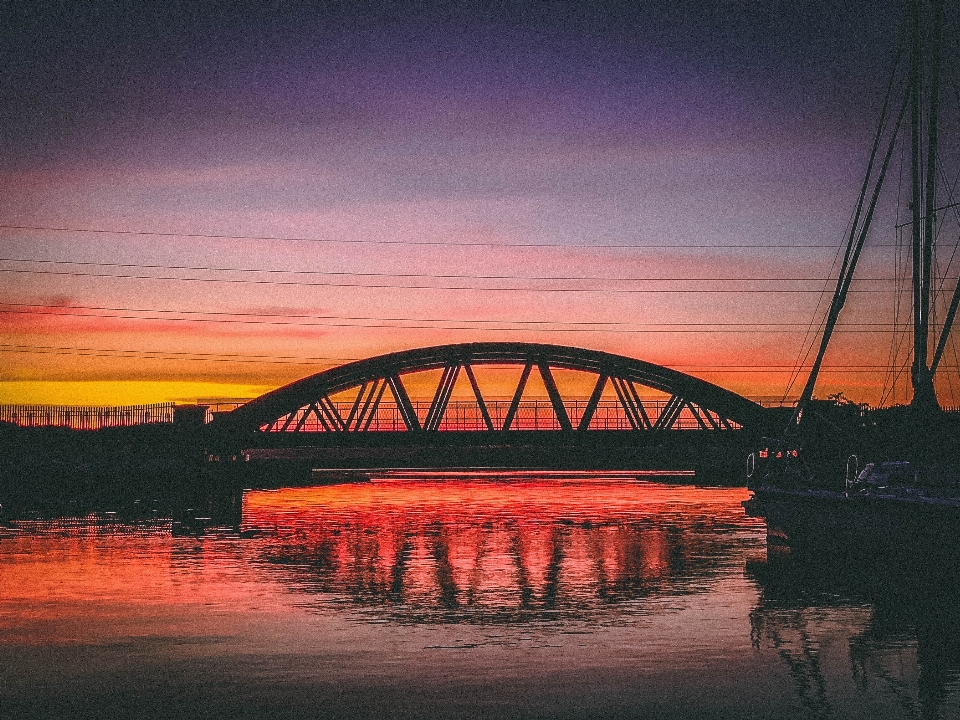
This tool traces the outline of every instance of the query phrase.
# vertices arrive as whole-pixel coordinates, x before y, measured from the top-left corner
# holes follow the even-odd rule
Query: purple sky
[[[705,293],[690,290],[821,289],[856,198],[901,19],[897,3],[706,3],[685,10],[672,3],[329,5],[308,12],[265,9],[262,3],[140,5],[92,2],[70,10],[16,2],[0,24],[0,225],[290,238],[318,241],[224,239],[0,229],[3,268],[35,272],[5,273],[2,302],[46,306],[4,315],[3,342],[20,349],[4,353],[0,402],[37,399],[93,380],[145,399],[258,392],[345,359],[441,342],[526,339],[604,349],[674,366],[752,395],[781,395],[820,297],[814,293]],[[850,360],[866,336],[847,333],[821,389],[876,403],[882,395],[882,375],[842,371],[844,365],[884,363],[889,340],[865,360]],[[848,321],[890,320],[893,304],[864,296]],[[235,361],[274,355],[322,360],[289,365]],[[864,259],[867,276],[888,273],[887,256]],[[190,353],[193,360],[147,360],[144,353]],[[312,272],[305,275],[213,271],[208,268]],[[508,290],[423,289],[423,285],[515,288]],[[570,323],[628,323],[574,332]],[[405,331],[357,325],[398,325],[394,318],[413,319]],[[265,313],[287,325],[246,322]],[[533,281],[532,277],[589,277],[585,280]],[[76,354],[77,347],[98,350],[96,359]],[[651,282],[644,278],[697,278],[693,281]],[[556,323],[534,332],[532,321]]]

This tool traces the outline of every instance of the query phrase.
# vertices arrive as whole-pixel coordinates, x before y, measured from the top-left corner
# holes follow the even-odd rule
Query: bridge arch
[[[515,420],[527,382],[533,372],[539,372],[555,416],[555,425],[565,431],[588,431],[605,388],[611,386],[631,428],[640,431],[673,430],[682,414],[696,419],[696,427],[706,430],[723,430],[760,423],[764,410],[755,402],[711,383],[665,367],[620,355],[574,347],[531,343],[487,342],[445,345],[401,351],[353,362],[312,375],[266,394],[213,421],[210,430],[242,434],[276,432],[362,432],[370,430],[370,422],[387,391],[393,398],[405,431],[419,433],[440,431],[455,385],[462,372],[468,378],[482,422],[479,430],[506,432],[516,428]],[[482,393],[473,370],[478,365],[523,367],[506,412],[495,417]],[[553,376],[553,370],[571,370],[591,373],[596,377],[591,395],[576,418],[569,412]],[[402,375],[430,371],[442,371],[427,411],[418,413],[406,390]],[[670,397],[655,413],[648,412],[638,388],[649,388]],[[356,392],[348,407],[339,407],[332,397],[347,391]]]

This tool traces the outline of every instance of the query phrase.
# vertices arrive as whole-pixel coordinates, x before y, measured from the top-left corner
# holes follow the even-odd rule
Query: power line
[[[329,315],[224,311],[183,310],[175,309],[111,307],[101,306],[0,302],[3,306],[66,310],[80,309],[85,310],[148,313],[162,313],[263,318],[327,319],[391,322],[457,322],[483,324],[491,323],[534,325],[609,326],[743,326],[779,326],[785,323],[630,323],[615,321],[562,321],[548,320],[466,319],[434,318],[355,316],[343,315]]]
[[[105,308],[90,306],[58,306],[3,303],[9,307],[36,307],[59,310],[56,312],[16,309],[0,309],[0,314],[21,314],[54,318],[69,317],[168,322],[219,323],[268,326],[384,328],[436,330],[492,330],[500,332],[528,332],[536,329],[544,332],[621,333],[639,334],[647,333],[756,334],[789,334],[797,332],[794,328],[806,325],[798,323],[661,323],[637,324],[597,322],[570,323],[546,321],[472,320],[356,317],[296,315],[292,316],[237,313],[242,319],[231,317],[234,313],[172,310],[146,310],[126,308]],[[886,333],[891,325],[883,323],[849,323],[845,327],[870,329],[845,330],[844,333]],[[215,317],[184,317],[105,314],[101,312],[64,312],[64,310],[76,310],[188,315],[212,315]],[[316,320],[318,322],[263,320],[262,317],[288,317]],[[575,325],[580,327],[528,327],[530,326]],[[444,324],[398,324],[394,323],[448,323]],[[508,323],[525,327],[505,327]],[[501,326],[491,326],[499,322]]]
[[[240,278],[209,278],[55,271],[0,268],[0,273],[143,280],[283,286],[382,289],[468,291],[479,292],[579,293],[626,294],[802,294],[820,293],[820,290],[798,289],[763,289],[759,288],[741,289],[715,289],[699,288],[695,289],[581,288],[545,288],[501,287],[457,285],[420,285],[380,283],[311,282],[295,281],[259,280]],[[854,293],[873,294],[890,292],[884,289],[850,289]],[[698,278],[688,280],[704,282],[711,279]],[[743,282],[754,282],[753,279],[737,279]]]
[[[190,310],[158,308],[142,308],[7,302],[0,301],[0,306],[68,310],[78,309],[85,310],[149,313],[164,313],[238,317],[272,318],[362,320],[386,322],[457,322],[487,324],[495,323],[536,325],[611,326],[650,327],[705,326],[711,327],[722,326],[772,327],[785,326],[806,326],[806,323],[789,323],[781,321],[768,323],[754,322],[727,323],[721,322],[657,322],[631,323],[619,321],[573,321],[551,320],[467,319],[401,317],[389,317],[284,313]],[[845,326],[896,327],[913,327],[907,322],[894,323],[870,322],[872,323],[841,323]]]
[[[421,246],[460,247],[589,249],[655,249],[666,248],[715,249],[836,249],[836,245],[810,244],[726,244],[722,245],[681,243],[648,245],[626,244],[571,245],[562,243],[524,243],[468,242],[445,240],[391,240],[356,238],[312,238],[299,236],[239,235],[200,233],[183,233],[136,230],[112,230],[108,229],[0,224],[0,229],[128,236],[257,241],[302,242],[329,244],[357,244]]]
[[[267,364],[315,364],[319,362],[331,362],[338,364],[355,361],[360,358],[308,357],[273,355],[257,355],[193,353],[170,351],[156,351],[134,350],[25,345],[0,343],[0,352],[34,354],[61,354],[83,356],[127,358],[136,359],[177,360],[250,363]]]
[[[52,354],[154,360],[177,360],[292,365],[308,365],[322,363],[332,367],[344,363],[357,361],[361,358],[341,358],[326,356],[307,357],[297,356],[222,354],[213,353],[111,349],[40,345],[27,345],[0,343],[0,352],[28,354]],[[731,365],[672,365],[668,367],[689,372],[735,372],[740,373],[773,372],[787,372],[792,370],[793,365]],[[840,365],[830,367],[829,372],[853,372],[866,373],[886,371],[886,365]]]
[[[617,277],[495,275],[407,273],[388,273],[361,271],[331,271],[242,268],[175,265],[53,260],[45,259],[0,258],[0,262],[6,262],[110,268],[151,270],[174,270],[200,272],[224,272],[250,274],[270,274],[351,277],[455,279],[478,280],[575,281],[627,282],[801,282],[821,282],[832,278],[814,277],[785,278],[781,276],[766,278],[753,277],[746,279],[741,277]],[[859,280],[873,282],[894,281],[894,278],[863,278]],[[18,270],[12,267],[10,271]]]

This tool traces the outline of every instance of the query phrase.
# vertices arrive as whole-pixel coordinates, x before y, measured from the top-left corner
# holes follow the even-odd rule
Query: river
[[[0,712],[2,718],[426,718],[485,717],[548,718],[960,718],[960,623],[951,569],[917,578],[902,569],[828,566],[767,548],[765,525],[742,511],[745,489],[696,486],[656,477],[606,473],[407,473],[377,476],[370,482],[243,493],[233,524],[174,524],[162,514],[96,511],[82,517],[9,519],[0,529]]]

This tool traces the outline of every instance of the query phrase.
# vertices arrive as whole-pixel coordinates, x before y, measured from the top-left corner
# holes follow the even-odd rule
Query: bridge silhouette
[[[620,355],[574,347],[528,343],[488,342],[437,346],[392,353],[353,362],[312,375],[271,392],[217,418],[208,426],[209,462],[263,468],[266,461],[274,472],[281,460],[302,474],[304,468],[512,466],[516,467],[632,467],[648,469],[685,469],[706,464],[723,465],[743,457],[743,450],[765,423],[768,412],[756,403],[722,387],[666,367]],[[482,390],[476,368],[514,369],[508,394],[501,400]],[[593,387],[588,396],[562,392],[558,377],[573,372],[579,387]],[[531,400],[527,396],[537,375],[546,396]],[[409,387],[426,387],[429,400],[414,399]],[[459,384],[461,399],[453,399]]]

